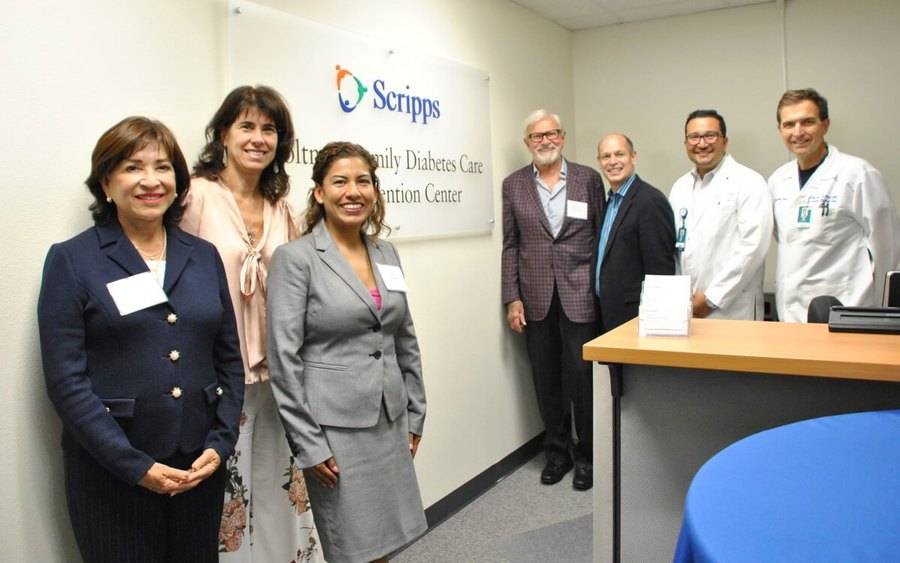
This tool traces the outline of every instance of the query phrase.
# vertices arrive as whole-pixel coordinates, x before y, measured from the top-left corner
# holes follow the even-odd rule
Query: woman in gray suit
[[[310,191],[303,237],[276,249],[270,265],[268,296],[268,359],[273,391],[291,448],[305,470],[316,524],[329,563],[378,561],[415,538],[427,529],[413,463],[424,425],[425,399],[419,350],[406,297],[406,285],[394,245],[377,237],[383,229],[384,203],[379,187],[374,157],[359,145],[341,142],[328,144],[319,151],[313,169],[314,188]]]

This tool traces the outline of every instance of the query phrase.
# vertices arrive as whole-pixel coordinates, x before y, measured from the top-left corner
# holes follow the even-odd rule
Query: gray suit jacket
[[[405,293],[387,289],[376,264],[400,266],[399,258],[392,244],[383,240],[367,239],[368,252],[383,304],[378,311],[371,296],[333,242],[323,220],[308,234],[277,249],[272,258],[268,278],[268,364],[273,392],[292,449],[302,467],[311,467],[333,456],[321,427],[367,428],[376,425],[384,401],[388,418],[393,421],[407,411],[409,432],[422,435],[425,415],[425,398],[419,349]]]

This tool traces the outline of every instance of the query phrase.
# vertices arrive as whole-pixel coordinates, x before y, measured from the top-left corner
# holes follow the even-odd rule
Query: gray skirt
[[[383,406],[380,417],[375,427],[361,429],[323,426],[322,428],[340,471],[337,486],[329,490],[310,477],[306,480],[315,523],[326,559],[330,563],[346,563],[367,562],[387,555],[415,539],[427,529],[426,521],[412,458],[409,452],[407,413],[392,422],[388,421]]]

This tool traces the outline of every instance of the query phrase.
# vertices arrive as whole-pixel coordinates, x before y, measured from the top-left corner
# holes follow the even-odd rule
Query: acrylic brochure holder
[[[639,336],[688,336],[692,314],[691,293],[691,282],[689,276],[677,276],[647,275],[643,283],[639,311]]]

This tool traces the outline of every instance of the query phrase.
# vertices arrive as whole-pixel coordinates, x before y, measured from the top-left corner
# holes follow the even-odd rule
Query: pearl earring
[[[105,198],[107,203],[112,203],[112,198],[108,196]]]

